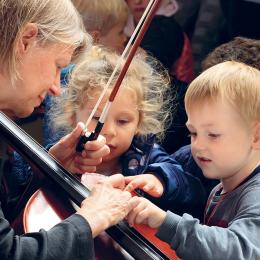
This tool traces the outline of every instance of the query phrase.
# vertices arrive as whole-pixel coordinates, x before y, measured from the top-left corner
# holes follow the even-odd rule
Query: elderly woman
[[[90,42],[87,35],[84,31],[79,15],[69,0],[0,0],[0,89],[0,110],[12,118],[25,117],[31,114],[35,107],[39,106],[46,95],[60,95],[60,69],[66,66],[82,52]],[[0,259],[93,259],[93,238],[103,230],[123,219],[130,209],[128,201],[131,197],[129,193],[113,188],[111,184],[105,183],[99,185],[83,203],[81,208],[72,216],[48,231],[42,231],[21,236],[16,236],[5,218],[2,210],[0,207]],[[75,153],[75,146],[83,127],[79,124],[72,132],[51,148],[49,152],[69,171],[82,173],[86,171],[95,171],[95,166],[101,162],[103,156],[109,154],[109,149],[105,144],[105,138],[101,136],[96,140],[85,145],[85,149],[81,154]],[[0,172],[0,180],[1,178],[4,172]]]

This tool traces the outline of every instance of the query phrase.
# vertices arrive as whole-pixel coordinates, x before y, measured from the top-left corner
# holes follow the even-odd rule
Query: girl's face
[[[238,184],[245,177],[244,175],[251,172],[255,166],[254,163],[254,152],[252,148],[253,139],[253,131],[245,123],[241,117],[229,103],[223,101],[209,102],[195,102],[187,112],[188,117],[187,126],[191,135],[191,146],[193,157],[202,170],[204,175],[209,178],[219,179],[222,181],[223,187],[231,187]]]
[[[110,149],[110,154],[103,158],[102,165],[117,165],[120,156],[128,150],[134,137],[138,130],[139,118],[139,112],[137,106],[137,97],[136,93],[132,90],[127,89],[122,86],[119,91],[110,109],[101,133],[102,135],[106,137],[106,142]],[[85,122],[90,114],[95,105],[100,94],[99,92],[95,92],[94,99],[88,101],[85,107],[84,107],[76,114],[76,118],[77,122],[80,121]],[[109,92],[104,98],[94,116],[91,122],[88,127],[88,131],[93,131],[105,105],[107,98],[108,100]]]
[[[132,14],[134,18],[135,23],[138,23],[141,18],[143,13],[144,13],[145,9],[147,6],[149,2],[149,0],[127,0],[127,3]]]

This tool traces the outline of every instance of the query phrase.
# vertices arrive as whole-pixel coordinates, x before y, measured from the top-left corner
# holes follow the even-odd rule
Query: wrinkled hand
[[[95,185],[91,192],[91,194],[88,198],[84,200],[81,206],[77,213],[83,216],[88,222],[91,228],[93,236],[94,237],[109,227],[114,225],[125,218],[134,205],[129,203],[129,201],[131,199],[131,195],[129,192],[125,191],[115,188],[108,182],[103,182]]]
[[[158,228],[163,222],[166,216],[166,212],[161,209],[145,198],[134,196],[130,201],[131,207],[133,208],[128,215],[127,218],[129,225],[132,226],[135,224],[145,224],[152,228]]]
[[[91,141],[86,143],[84,147],[85,149],[80,153],[76,153],[76,146],[80,136],[84,128],[84,124],[79,122],[75,129],[69,134],[64,137],[56,144],[49,150],[49,153],[55,157],[63,166],[67,170],[73,173],[80,173],[82,174],[86,172],[96,172],[96,166],[102,162],[102,157],[108,155],[110,151],[108,146],[106,145],[106,141],[104,137],[100,135],[97,140]]]
[[[138,188],[141,189],[150,195],[157,198],[162,196],[164,189],[164,188],[161,182],[155,175],[151,174],[141,174],[143,175],[131,176],[125,177],[125,180],[126,186],[125,190],[131,192],[136,189]]]

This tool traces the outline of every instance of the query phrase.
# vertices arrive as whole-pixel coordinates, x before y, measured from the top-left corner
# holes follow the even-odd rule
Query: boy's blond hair
[[[81,18],[70,0],[0,0],[0,66],[11,78],[13,83],[19,75],[17,68],[17,62],[18,62],[16,46],[24,26],[29,23],[33,23],[37,25],[38,29],[38,38],[40,43],[62,43],[74,46],[82,49],[90,43],[90,37],[87,37]]]
[[[229,102],[247,123],[260,121],[260,71],[252,67],[238,62],[228,61],[216,65],[206,70],[191,83],[185,95],[185,106],[187,111],[196,103],[206,101],[215,101],[221,99]]]
[[[75,5],[79,12],[82,16],[85,27],[88,32],[99,31],[102,35],[106,35],[113,27],[119,23],[126,23],[128,16],[129,12],[128,7],[125,0],[73,0],[74,5]]]
[[[170,80],[166,71],[159,72],[146,62],[144,54],[137,54],[134,58],[123,80],[121,88],[126,88],[137,92],[137,107],[139,111],[140,117],[138,128],[141,135],[146,135],[150,133],[156,133],[159,139],[163,137],[166,126],[170,117],[170,103],[172,99],[168,92],[170,85]],[[57,104],[53,106],[50,112],[52,119],[52,126],[70,131],[75,125],[69,123],[78,111],[92,98],[95,91],[102,92],[119,59],[117,54],[99,47],[94,47],[86,56],[84,60],[73,69],[69,82],[68,87],[62,97],[57,100]],[[113,79],[110,89],[114,84],[116,79]]]

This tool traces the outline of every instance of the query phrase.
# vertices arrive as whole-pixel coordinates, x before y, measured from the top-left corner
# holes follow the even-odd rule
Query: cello
[[[1,116],[1,123],[7,131],[3,129],[2,131],[3,135],[10,143],[14,147],[38,169],[48,176],[63,189],[76,204],[80,205],[83,199],[85,199],[89,194],[89,190],[80,183],[77,178],[69,173],[50,156],[37,144],[24,133],[19,130],[15,125],[8,121],[3,114],[3,119]],[[176,259],[174,252],[170,249],[168,245],[164,243],[166,248],[168,248],[169,253],[161,252],[166,249],[158,249],[159,245],[155,246],[139,233],[148,234],[155,239],[156,239],[153,235],[154,231],[148,228],[136,226],[135,229],[131,228],[124,222],[120,222],[119,224],[107,230],[107,233],[131,255],[136,259]],[[135,42],[130,51],[126,60],[126,64],[119,75],[118,79],[112,93],[112,99],[108,101],[112,102],[120,85],[120,80],[123,81],[124,74],[128,67],[142,38],[156,8],[160,2],[160,0],[155,0],[153,3],[148,16],[149,18],[144,21],[139,33],[140,37],[137,37]],[[35,200],[36,195],[42,198],[46,198],[46,201],[50,204],[52,209],[56,208],[52,205],[56,204],[55,198],[60,197],[55,195],[50,200],[51,194],[50,189],[44,188],[41,193],[38,191],[33,197]],[[55,212],[57,217],[55,221],[58,221],[73,213],[71,210],[66,210],[62,212]],[[98,135],[101,129],[97,124],[98,130],[93,133]],[[65,204],[57,201],[58,205]],[[33,230],[29,230],[26,224],[27,231],[35,231]],[[26,206],[26,209],[31,208],[31,206]],[[157,239],[159,243],[163,243]],[[34,217],[31,219],[38,219]],[[102,125],[105,122],[101,122]]]
[[[37,143],[11,120],[0,111],[0,136],[19,153],[38,171],[49,177],[52,182],[58,185],[61,189],[76,205],[80,206],[82,201],[90,194],[90,191],[73,175],[67,171]],[[120,223],[106,230],[106,233],[135,259],[159,260],[168,259],[176,260],[178,259],[175,253],[168,244],[161,241],[153,235],[156,231],[145,226],[137,225],[133,228],[129,227],[126,222],[122,221]],[[61,219],[68,216],[67,214],[71,214],[71,209],[67,210],[63,208],[62,209],[59,203],[58,211],[54,212],[57,218]],[[53,200],[50,207],[53,208],[55,204],[63,201],[64,200],[54,193]],[[48,197],[52,189],[46,189],[41,195]],[[48,228],[57,223],[52,223]],[[22,209],[24,205],[20,205]]]

